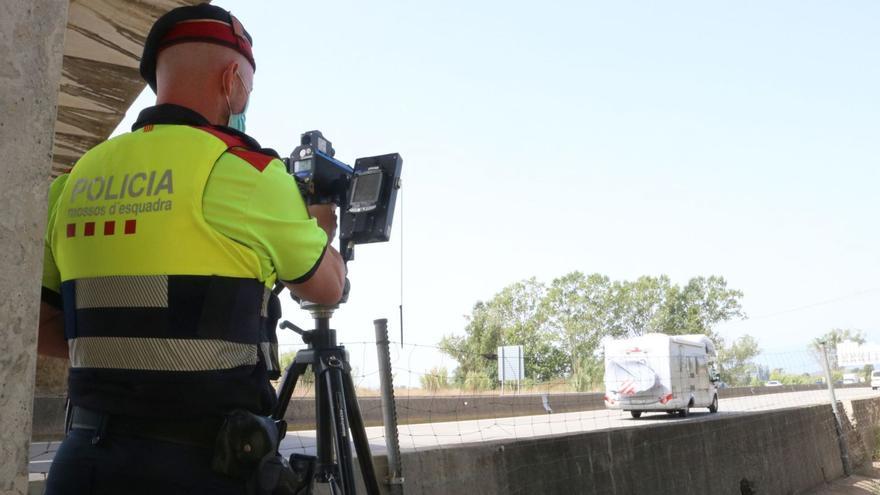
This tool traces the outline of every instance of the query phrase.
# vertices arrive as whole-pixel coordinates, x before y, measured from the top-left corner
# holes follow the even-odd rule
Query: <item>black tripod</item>
[[[314,330],[304,330],[286,320],[281,323],[281,327],[291,329],[300,335],[308,348],[297,352],[293,362],[285,371],[278,394],[278,403],[272,416],[277,422],[283,419],[297,381],[306,371],[307,367],[311,366],[315,379],[314,383],[316,411],[316,456],[313,461],[314,481],[328,484],[331,494],[352,495],[356,493],[351,443],[354,444],[367,494],[379,495],[379,487],[372,461],[372,457],[350,372],[348,353],[343,346],[337,344],[336,331],[330,328],[330,319],[338,306],[319,305],[303,301],[301,307],[309,311],[315,322]]]

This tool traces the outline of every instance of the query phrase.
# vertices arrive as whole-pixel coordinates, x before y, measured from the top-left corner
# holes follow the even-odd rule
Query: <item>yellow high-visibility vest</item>
[[[272,314],[274,275],[262,277],[258,257],[251,249],[219,233],[204,220],[201,198],[211,171],[219,157],[237,143],[235,136],[224,136],[216,130],[180,125],[151,125],[110,140],[85,153],[72,170],[57,201],[50,244],[60,275],[66,334],[70,350],[70,398],[75,405],[120,414],[155,413],[159,415],[212,414],[240,407],[264,413],[275,403],[268,377],[278,375],[277,341],[273,330],[279,314]],[[185,412],[174,409],[180,402],[190,404]]]

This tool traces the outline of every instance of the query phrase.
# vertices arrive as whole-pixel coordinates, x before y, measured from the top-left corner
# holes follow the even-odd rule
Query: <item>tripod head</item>
[[[305,300],[298,297],[291,291],[289,296],[298,303],[300,308],[309,312],[315,322],[315,328],[312,330],[305,330],[287,320],[281,322],[280,327],[292,330],[301,336],[304,343],[312,347],[317,335],[321,334],[325,334],[323,341],[331,337],[332,346],[336,346],[335,331],[329,328],[329,321],[335,311],[339,306],[347,301],[351,285],[349,280],[346,276],[344,284],[342,298],[338,303],[330,305],[317,303]]]
[[[330,319],[333,315],[336,309],[347,300],[348,290],[350,286],[348,279],[346,279],[345,288],[343,294],[343,300],[336,304],[330,305],[319,304],[303,300],[300,301],[300,308],[309,312],[313,319],[317,320],[320,319]]]
[[[315,323],[315,329],[307,330],[301,328],[286,319],[280,323],[280,327],[292,330],[301,336],[303,342],[308,345],[310,349],[325,349],[337,346],[336,335],[336,331],[330,328],[330,319],[339,305],[326,305],[314,303],[308,301],[300,300],[300,307],[310,313]],[[349,286],[346,279],[346,287]]]

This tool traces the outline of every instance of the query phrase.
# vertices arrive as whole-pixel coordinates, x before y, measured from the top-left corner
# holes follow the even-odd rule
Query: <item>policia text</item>
[[[120,179],[113,175],[78,179],[74,185],[71,194],[71,203],[76,203],[78,199],[90,202],[156,196],[162,193],[173,194],[173,173],[171,169],[167,169],[163,172],[151,171],[150,173],[140,172],[132,174],[126,174]],[[68,208],[68,215],[72,217],[79,217],[113,215],[136,215],[149,212],[170,211],[173,205],[171,200],[156,198],[148,201],[136,202],[120,202],[109,205],[91,205]]]

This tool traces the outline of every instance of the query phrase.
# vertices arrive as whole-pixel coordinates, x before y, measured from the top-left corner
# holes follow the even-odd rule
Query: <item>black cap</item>
[[[159,52],[166,47],[185,42],[207,42],[229,47],[244,55],[255,70],[255,63],[251,48],[253,43],[250,35],[230,12],[220,7],[204,3],[199,5],[178,7],[161,16],[153,25],[146,39],[140,65],[140,74],[153,90],[156,91],[156,64]]]

